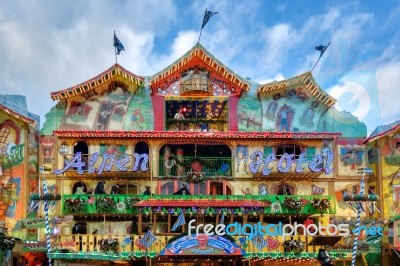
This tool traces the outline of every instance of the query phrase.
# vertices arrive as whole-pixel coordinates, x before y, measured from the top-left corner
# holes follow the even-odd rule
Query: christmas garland
[[[313,198],[311,202],[312,206],[316,209],[320,211],[322,217],[324,211],[328,210],[330,207],[330,201],[326,198]]]
[[[204,172],[188,172],[184,179],[187,183],[199,183],[204,182],[207,178],[207,177]]]
[[[3,251],[12,250],[14,248],[15,244],[15,239],[13,237],[9,237],[3,233],[0,233],[0,250]]]
[[[110,197],[103,197],[105,198],[101,198],[97,199],[96,204],[97,202],[97,210],[100,212],[110,212],[114,211],[115,207],[116,207],[116,203],[114,199]]]
[[[86,207],[85,200],[81,198],[66,198],[64,202],[64,206],[65,210],[71,213],[80,213],[85,211]]]
[[[297,200],[293,198],[285,198],[284,203],[283,201],[283,206],[288,209],[292,210],[296,212],[300,212],[301,209],[303,204],[301,200]]]
[[[303,242],[299,240],[285,240],[283,244],[285,252],[296,252],[296,253],[300,252],[304,250],[304,242]]]

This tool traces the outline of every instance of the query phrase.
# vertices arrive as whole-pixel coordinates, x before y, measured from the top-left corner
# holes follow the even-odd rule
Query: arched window
[[[136,152],[134,153],[143,154],[149,154],[149,148],[147,144],[148,143],[142,142],[138,142],[135,146],[134,151]]]
[[[170,195],[174,193],[175,192],[174,189],[174,182],[172,181],[165,183],[161,186],[161,195]]]
[[[303,115],[303,119],[310,120],[312,120],[314,115],[314,110],[310,108],[308,108],[304,111]]]
[[[277,110],[278,105],[276,101],[271,101],[273,102],[270,102],[267,108],[266,113],[266,117],[274,117]]]
[[[278,195],[294,195],[295,193],[295,188],[292,186],[286,184],[284,185],[277,185],[274,190],[275,194]]]
[[[73,149],[74,154],[81,152],[82,156],[82,162],[85,162],[85,166],[83,168],[85,171],[88,167],[88,155],[89,151],[87,143],[83,141],[78,141],[74,146],[74,151]],[[76,169],[75,167],[74,169]]]
[[[81,182],[76,182],[73,186],[72,190],[72,194],[82,194],[87,193],[87,187],[85,183],[80,181]]]

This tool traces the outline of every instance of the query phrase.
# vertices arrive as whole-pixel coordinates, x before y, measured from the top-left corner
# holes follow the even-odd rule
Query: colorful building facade
[[[29,216],[22,221],[25,230],[39,230],[38,242],[26,242],[26,250],[32,252],[48,252],[47,256],[58,264],[101,262],[171,265],[178,263],[184,265],[276,265],[317,264],[319,250],[329,245],[331,257],[337,265],[346,265],[351,258],[354,236],[350,231],[347,237],[329,229],[328,237],[312,231],[303,236],[304,229],[311,225],[346,224],[352,231],[356,222],[357,203],[346,200],[360,193],[360,181],[363,175],[366,183],[364,194],[383,195],[373,176],[361,174],[368,165],[365,147],[366,126],[349,113],[334,109],[335,100],[320,88],[310,72],[282,81],[258,84],[249,78],[242,78],[220,62],[201,45],[197,43],[192,49],[165,69],[149,77],[135,75],[117,64],[92,79],[73,87],[51,93],[51,98],[58,102],[48,113],[41,132],[39,151],[43,173],[40,177],[40,192],[27,203]],[[188,225],[191,220],[196,224],[249,224],[242,233],[231,228],[231,236],[210,236],[202,232],[188,236]],[[381,238],[363,233],[359,237],[360,260],[372,265],[381,258]],[[256,235],[246,236],[255,224],[274,227],[280,224],[303,225],[294,236]],[[379,201],[366,203],[361,222],[362,226],[384,226],[385,205]],[[44,183],[47,191],[42,190]]]
[[[8,235],[12,235],[22,240],[29,239],[26,231],[20,230],[22,226],[20,221],[26,218],[27,213],[26,211],[30,194],[38,192],[39,176],[39,132],[40,120],[38,116],[29,112],[27,108],[25,96],[16,95],[0,95],[0,178],[1,182],[0,195],[0,215],[1,233]],[[0,248],[1,252],[0,261],[11,265],[12,261],[19,263],[24,263],[24,261],[21,243],[17,243],[12,253],[6,247],[10,246],[7,243],[1,243]],[[38,234],[31,231],[31,236],[36,240]],[[2,242],[8,238],[1,237]]]

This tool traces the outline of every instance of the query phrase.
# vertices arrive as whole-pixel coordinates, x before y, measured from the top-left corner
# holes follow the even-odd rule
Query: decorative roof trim
[[[138,76],[128,71],[118,64],[115,64],[110,68],[93,78],[85,82],[80,84],[73,87],[51,93],[51,98],[54,100],[61,100],[80,95],[88,92],[94,90],[94,89],[112,79],[113,77],[118,75],[121,76],[128,81],[135,84],[139,86],[144,83],[144,77]]]
[[[281,81],[277,81],[264,84],[259,87],[257,91],[258,94],[284,90],[288,87],[294,85],[306,85],[305,87],[308,92],[321,102],[330,107],[334,106],[337,100],[321,89],[315,81],[313,77],[311,72],[306,72],[306,73],[296,76],[292,78]]]
[[[159,72],[150,78],[150,85],[153,85],[167,78],[177,72],[180,71],[194,59],[197,57],[210,68],[217,73],[225,78],[230,82],[243,90],[247,92],[251,88],[251,84],[241,77],[236,74],[231,70],[211,55],[202,45],[198,43],[189,51],[179,59],[163,70]]]
[[[369,137],[365,140],[364,140],[363,144],[366,144],[379,139],[385,136],[386,135],[394,132],[400,128],[400,124],[397,124],[391,128],[380,133],[374,136],[370,137]]]
[[[78,131],[80,130],[72,131],[57,130],[53,132],[53,136],[69,138],[70,137],[93,138],[158,138],[185,139],[189,138],[198,139],[263,139],[269,138],[274,139],[331,139],[339,137],[343,134],[339,133],[325,132],[192,132],[186,131],[182,132],[172,131]]]
[[[11,116],[15,117],[21,120],[26,123],[31,124],[35,127],[37,126],[37,123],[32,119],[22,115],[1,104],[0,105],[0,109],[4,110],[5,112]]]

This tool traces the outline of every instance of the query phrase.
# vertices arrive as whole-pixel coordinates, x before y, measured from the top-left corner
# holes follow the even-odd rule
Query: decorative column
[[[177,167],[177,171],[176,175],[179,176],[183,176],[187,173],[184,173],[185,168],[183,168],[185,167],[178,164]],[[176,156],[177,160],[182,162],[183,160],[183,150],[179,148],[178,148],[176,152]]]

